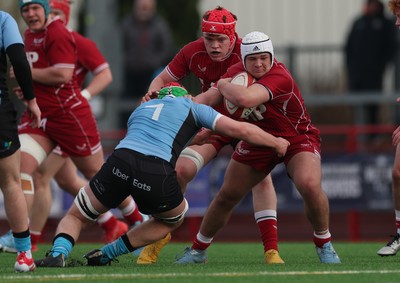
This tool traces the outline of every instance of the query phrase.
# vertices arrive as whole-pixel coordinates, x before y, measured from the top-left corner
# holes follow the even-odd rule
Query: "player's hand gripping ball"
[[[236,105],[231,102],[225,98],[224,99],[224,106],[225,108],[232,117],[232,118],[237,119],[244,119],[248,117],[256,107],[247,108],[243,108]],[[244,86],[247,87],[254,83],[255,80],[252,75],[246,72],[241,72],[233,77],[231,81],[231,83]]]

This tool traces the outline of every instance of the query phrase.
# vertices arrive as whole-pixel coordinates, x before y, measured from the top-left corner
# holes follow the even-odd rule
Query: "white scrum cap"
[[[249,33],[242,38],[241,49],[242,64],[245,65],[245,58],[249,55],[261,53],[265,53],[266,52],[271,54],[271,67],[272,67],[274,60],[274,54],[272,42],[269,36],[261,32],[255,31]]]

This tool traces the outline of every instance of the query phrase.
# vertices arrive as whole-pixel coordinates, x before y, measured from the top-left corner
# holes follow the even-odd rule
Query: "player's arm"
[[[213,88],[213,87],[204,92],[199,94],[195,97],[194,96],[194,100],[196,103],[203,104],[213,106],[215,106],[221,103],[222,103],[223,96],[220,93],[217,88]]]
[[[167,83],[175,81],[168,73],[165,69],[153,79],[149,86],[148,91],[142,98],[142,103],[150,100],[157,97],[158,93],[159,90]]]
[[[89,83],[81,93],[88,99],[95,96],[104,90],[111,83],[113,79],[112,74],[110,68],[107,68],[95,74],[93,74],[93,76],[90,82]]]
[[[225,79],[220,79],[218,82],[218,89],[223,96],[228,100],[234,104],[240,107],[249,108],[257,106],[270,100],[270,94],[268,89],[261,84],[255,83],[247,87],[230,83],[230,77]]]
[[[287,148],[290,144],[287,140],[279,137],[276,137],[266,132],[257,126],[246,122],[240,122],[232,119],[223,115],[216,121],[215,130],[220,133],[224,135],[230,136],[256,145],[269,147],[275,150],[280,158],[286,154]]]
[[[32,68],[32,77],[35,82],[41,83],[47,85],[53,85],[66,83],[70,81],[72,79],[74,70],[73,68],[68,68],[58,67],[50,66],[52,67],[40,68]]]
[[[175,81],[168,73],[165,69],[155,77],[150,84],[149,88],[148,89],[149,91],[153,91],[161,89],[167,83]]]
[[[33,89],[33,83],[32,79],[31,70],[22,44],[13,44],[6,48],[6,52],[10,60],[12,67],[10,71],[13,75],[9,74],[12,78],[15,77],[23,93],[24,98],[28,100],[32,99],[35,97]]]
[[[27,60],[23,45],[21,44],[13,44],[7,47],[6,52],[9,58],[12,65],[12,72],[18,83],[23,94],[23,97],[26,101],[26,105],[30,114],[34,118],[31,124],[32,127],[39,127],[41,118],[41,112],[37,104],[35,96],[30,66]]]

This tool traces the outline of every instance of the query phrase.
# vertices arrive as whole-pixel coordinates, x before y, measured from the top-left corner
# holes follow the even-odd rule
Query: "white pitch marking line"
[[[68,274],[35,276],[33,275],[23,275],[19,276],[15,275],[9,276],[0,276],[0,280],[14,280],[18,279],[19,281],[23,280],[40,279],[44,280],[49,279],[91,279],[100,278],[104,279],[111,278],[148,278],[171,277],[221,277],[251,277],[268,275],[269,276],[286,276],[309,275],[326,275],[333,274],[337,275],[344,274],[383,274],[400,273],[400,270],[348,270],[346,271],[300,271],[278,272],[270,272],[266,271],[260,272],[241,272],[219,273],[143,273],[121,274]]]

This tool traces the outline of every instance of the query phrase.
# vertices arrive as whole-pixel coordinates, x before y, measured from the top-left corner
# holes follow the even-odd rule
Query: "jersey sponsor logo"
[[[264,104],[261,104],[257,106],[246,119],[255,121],[259,121],[264,120],[264,114],[267,110]]]
[[[150,186],[145,183],[140,182],[138,179],[133,179],[132,186],[133,184],[133,186],[138,188],[149,192],[150,190],[151,192],[151,186]]]
[[[118,168],[114,167],[113,166],[112,172],[113,174],[119,178],[120,178],[126,181],[129,179],[129,176],[121,172]]]
[[[29,63],[32,69],[33,62],[34,63],[38,62],[39,58],[39,56],[37,52],[26,52],[26,56]]]

